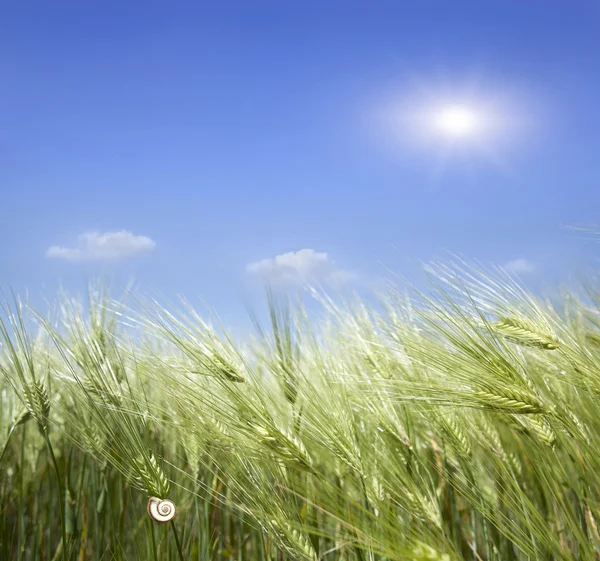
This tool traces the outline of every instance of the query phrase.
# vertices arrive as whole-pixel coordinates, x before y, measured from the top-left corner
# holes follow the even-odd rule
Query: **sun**
[[[393,159],[406,163],[423,163],[436,180],[448,171],[473,174],[476,170],[491,169],[510,177],[514,174],[512,159],[521,157],[529,142],[536,141],[535,135],[540,123],[549,122],[550,115],[542,100],[532,97],[531,93],[485,76],[476,68],[461,79],[452,77],[447,69],[437,77],[427,79],[414,75],[407,75],[400,85],[391,87],[374,100],[372,118],[373,132]]]
[[[463,105],[449,105],[444,107],[435,114],[433,119],[433,123],[437,131],[445,136],[452,138],[462,138],[471,137],[481,130],[482,118],[475,110]]]

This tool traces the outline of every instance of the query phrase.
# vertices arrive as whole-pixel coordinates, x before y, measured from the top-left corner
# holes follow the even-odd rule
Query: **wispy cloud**
[[[510,261],[504,265],[504,269],[509,272],[518,275],[530,274],[536,271],[536,266],[532,262],[527,259],[523,258],[520,258]]]
[[[102,233],[90,232],[78,236],[75,247],[66,247],[55,245],[48,248],[45,255],[49,258],[80,262],[85,261],[109,261],[120,260],[150,253],[155,249],[156,244],[150,237],[135,235],[128,231]]]
[[[313,249],[302,249],[295,252],[288,252],[247,265],[246,271],[250,274],[258,276],[273,283],[282,284],[298,284],[314,282],[346,282],[355,278],[357,274],[338,268],[329,258],[327,252],[318,252]]]

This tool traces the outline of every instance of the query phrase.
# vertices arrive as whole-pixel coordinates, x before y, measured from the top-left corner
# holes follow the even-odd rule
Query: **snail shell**
[[[156,522],[163,523],[170,521],[174,518],[176,509],[175,505],[172,501],[165,499],[160,499],[152,496],[147,503],[147,511],[149,516]]]

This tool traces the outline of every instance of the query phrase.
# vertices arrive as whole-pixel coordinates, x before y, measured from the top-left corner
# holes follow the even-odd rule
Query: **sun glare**
[[[534,140],[533,134],[542,117],[540,101],[531,97],[527,91],[518,91],[508,84],[494,83],[475,71],[460,82],[451,84],[447,75],[427,81],[416,76],[408,76],[401,86],[384,92],[384,97],[378,99],[373,121],[378,126],[372,130],[385,142],[393,158],[400,158],[404,162],[423,155],[423,160],[436,178],[445,173],[446,169],[472,171],[480,168],[491,167],[504,174],[512,174],[510,159],[520,154],[527,147],[525,143]]]
[[[470,107],[458,106],[448,106],[441,109],[434,117],[434,125],[439,132],[449,137],[456,138],[468,137],[478,132],[481,126],[481,118]]]

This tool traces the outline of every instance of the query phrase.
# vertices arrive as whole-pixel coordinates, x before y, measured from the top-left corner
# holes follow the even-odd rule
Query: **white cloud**
[[[521,275],[533,273],[536,269],[535,265],[530,261],[524,258],[519,258],[509,262],[504,265],[504,268],[509,272],[517,275]]]
[[[247,265],[247,272],[261,277],[272,282],[284,284],[328,281],[333,282],[345,282],[352,279],[357,275],[349,271],[342,270],[329,260],[328,254],[324,252],[318,252],[312,249],[302,249],[298,251],[285,253]]]
[[[79,236],[75,247],[51,246],[46,252],[46,257],[71,261],[96,261],[119,260],[150,253],[155,249],[156,243],[149,237],[135,235],[127,231],[101,233],[95,232],[85,233]]]

